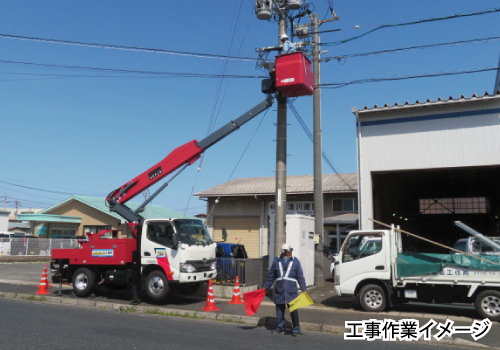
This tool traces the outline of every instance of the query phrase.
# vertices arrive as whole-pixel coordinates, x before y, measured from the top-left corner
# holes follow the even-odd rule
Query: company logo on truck
[[[114,255],[114,250],[112,249],[93,249],[92,252],[92,257],[113,257]]]
[[[156,257],[159,258],[165,258],[166,256],[166,249],[164,248],[156,248],[155,251]]]

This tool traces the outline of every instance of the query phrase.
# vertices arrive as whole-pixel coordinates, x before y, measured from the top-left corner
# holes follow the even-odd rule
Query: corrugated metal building
[[[215,241],[222,241],[222,227],[226,229],[228,236],[227,241],[233,243],[239,242],[244,244],[250,258],[268,255],[269,229],[270,218],[274,213],[275,187],[276,178],[272,177],[262,177],[260,178],[245,178],[235,179],[195,194],[194,195],[207,200],[207,227]],[[358,221],[357,212],[357,173],[347,174],[323,174],[323,180],[325,231],[335,235],[338,224],[344,230],[357,228]],[[314,215],[313,175],[287,176],[287,214],[295,214]]]
[[[377,106],[360,110],[354,108],[353,112],[357,119],[360,225],[362,229],[371,229],[374,225],[370,218],[387,223],[399,224],[403,228],[425,236],[437,238],[440,242],[452,244],[457,238],[468,235],[454,226],[453,221],[462,220],[484,234],[499,235],[500,191],[500,95],[486,95],[464,97],[433,101]]]

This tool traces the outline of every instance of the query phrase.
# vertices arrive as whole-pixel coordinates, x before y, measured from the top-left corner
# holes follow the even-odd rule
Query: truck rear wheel
[[[75,294],[80,297],[84,297],[88,295],[91,291],[94,286],[95,277],[93,272],[86,268],[79,268],[73,275],[72,283],[73,285],[73,290]]]
[[[374,312],[378,312],[382,311],[386,308],[387,304],[386,296],[385,292],[381,286],[374,284],[369,284],[362,287],[362,288],[359,294],[359,302],[361,306],[365,311]]]
[[[163,272],[158,270],[155,270],[148,274],[146,281],[146,292],[149,298],[155,301],[161,301],[166,297],[170,290],[167,278]]]
[[[492,321],[500,321],[500,292],[493,290],[485,290],[478,294],[475,300],[475,307],[480,316],[484,318],[488,318]]]

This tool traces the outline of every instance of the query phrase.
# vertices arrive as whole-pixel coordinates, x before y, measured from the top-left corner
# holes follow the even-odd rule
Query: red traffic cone
[[[213,289],[212,282],[213,281],[209,280],[209,286],[207,295],[206,306],[202,308],[201,309],[201,310],[208,311],[219,311],[220,309],[216,307],[215,302]]]
[[[234,286],[232,300],[228,303],[231,304],[243,304],[242,300],[241,299],[240,293],[239,280],[238,276],[236,276],[236,281]]]
[[[38,295],[43,295],[50,294],[47,289],[47,284],[48,280],[47,276],[47,272],[44,267],[42,272],[41,279],[38,292],[35,293]]]
[[[50,284],[48,270],[48,265],[44,265],[44,269],[47,276],[47,287],[52,287],[54,286]]]

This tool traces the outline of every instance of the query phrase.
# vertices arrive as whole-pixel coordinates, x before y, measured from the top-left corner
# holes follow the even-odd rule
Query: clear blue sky
[[[278,27],[277,22],[257,20],[253,0],[187,1],[50,1],[18,0],[0,2],[0,114],[2,123],[0,177],[0,195],[21,203],[21,207],[46,208],[74,194],[104,196],[156,163],[173,149],[191,140],[206,137],[210,121],[218,128],[264,99],[260,89],[261,79],[251,77],[265,75],[252,60],[221,59],[138,50],[122,50],[84,45],[52,43],[44,39],[165,50],[210,55],[258,58],[254,48],[277,45]],[[323,58],[425,45],[499,37],[500,12],[417,24],[385,27],[357,39],[333,45],[380,27],[500,8],[500,1],[440,0],[335,0],[332,5],[340,20],[321,25]],[[350,85],[336,89],[322,88],[322,123],[323,149],[340,173],[356,172],[355,118],[350,110],[355,107],[422,101],[476,94],[492,93],[497,71],[489,72]],[[186,169],[153,203],[190,214],[205,213],[205,203],[189,196],[234,178],[275,176],[276,111],[272,108],[206,152],[198,177],[199,162]],[[498,66],[500,40],[489,41],[330,60],[321,64],[321,84],[331,84],[374,78],[400,77],[491,68]],[[313,145],[290,110],[288,116],[288,175],[313,174]],[[312,132],[312,97],[300,97],[292,103]],[[330,18],[327,0],[313,0],[310,7],[322,18]],[[170,73],[194,73],[195,77],[180,77],[175,74],[145,74],[129,71],[148,71]],[[324,173],[334,172],[327,164],[323,164]],[[214,75],[241,76],[221,79]],[[113,69],[109,71],[96,70],[89,67]]]

